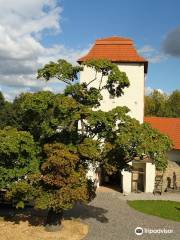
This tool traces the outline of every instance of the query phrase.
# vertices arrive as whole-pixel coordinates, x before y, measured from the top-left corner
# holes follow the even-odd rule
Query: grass
[[[155,200],[137,200],[133,201],[127,201],[129,206],[141,212],[151,215],[157,216],[163,218],[172,220],[180,222],[180,202],[171,201]]]

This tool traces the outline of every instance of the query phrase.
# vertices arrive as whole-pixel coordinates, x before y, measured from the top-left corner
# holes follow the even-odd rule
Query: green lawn
[[[155,200],[137,200],[133,201],[127,201],[129,206],[139,211],[147,214],[154,215],[159,217],[168,219],[180,222],[180,202],[171,201]]]

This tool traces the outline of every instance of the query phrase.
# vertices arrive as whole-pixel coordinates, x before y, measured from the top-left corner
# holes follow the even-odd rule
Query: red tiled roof
[[[139,56],[135,48],[131,39],[114,36],[110,37],[96,40],[95,43],[88,53],[88,54],[78,60],[79,63],[89,60],[94,59],[107,59],[113,62],[118,62],[129,63],[127,62],[136,63],[143,63],[144,65],[144,69],[145,73],[147,73],[148,63],[148,61],[143,58],[144,57]]]
[[[162,133],[164,133],[168,135],[172,140],[174,145],[174,149],[180,149],[180,118],[172,118],[154,117],[145,117],[144,120],[146,123],[150,123],[150,124],[153,128],[157,129]]]

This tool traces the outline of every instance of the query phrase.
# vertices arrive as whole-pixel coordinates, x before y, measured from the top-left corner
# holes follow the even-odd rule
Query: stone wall
[[[169,160],[177,162],[180,162],[180,149],[176,150],[178,149],[175,150],[175,149],[172,150],[167,153],[167,155]]]
[[[174,183],[176,179],[176,181],[177,187],[180,188],[180,164],[177,163],[172,161],[168,161],[168,166],[164,174],[163,181],[163,190],[164,192],[167,188],[168,187],[173,188],[173,181]],[[159,172],[156,172],[156,174],[159,174]]]

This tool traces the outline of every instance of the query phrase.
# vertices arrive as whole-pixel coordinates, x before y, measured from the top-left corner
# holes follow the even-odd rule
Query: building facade
[[[109,95],[108,91],[104,89],[102,92],[103,99],[100,103],[100,109],[104,111],[108,111],[118,106],[127,106],[131,112],[127,113],[132,117],[136,119],[142,124],[144,120],[144,83],[148,68],[148,62],[142,57],[138,54],[131,39],[118,37],[114,36],[114,37],[105,38],[96,40],[94,45],[88,53],[88,54],[78,60],[80,64],[85,61],[95,59],[105,59],[109,60],[117,65],[120,70],[126,73],[130,82],[130,86],[124,89],[124,93],[121,97],[117,97],[113,98]],[[133,161],[129,164],[133,166],[134,170],[133,172],[123,170],[121,173],[121,183],[122,191],[126,193],[133,191],[137,192],[140,191],[149,192],[153,192],[154,186],[155,170],[155,166],[150,162],[137,162]],[[97,73],[91,68],[85,66],[83,71],[80,74],[80,82],[83,83],[84,82],[89,83],[96,75],[96,81],[93,81],[90,86],[98,88],[101,76]],[[89,176],[96,178],[97,174],[91,170]],[[106,82],[107,78],[104,78],[102,85]]]
[[[168,135],[171,139],[173,143],[173,147],[172,150],[167,153],[168,159],[168,165],[166,170],[163,175],[163,191],[167,191],[176,190],[180,189],[180,118],[176,118],[156,117],[145,117],[144,120],[147,124],[148,123],[154,128],[158,130],[162,133]]]

